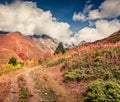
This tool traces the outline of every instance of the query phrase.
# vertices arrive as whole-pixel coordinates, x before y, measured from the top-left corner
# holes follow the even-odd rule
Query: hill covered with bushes
[[[76,82],[75,86],[79,88],[79,90],[77,89],[73,91],[72,90],[71,88],[67,88],[72,92],[73,96],[74,94],[77,98],[78,96],[78,101],[91,102],[119,102],[120,100],[120,40],[119,35],[120,37],[120,31],[118,31],[107,38],[91,43],[87,43],[82,45],[75,48],[69,49],[69,51],[67,53],[63,54],[59,54],[49,61],[47,65],[51,67],[52,66],[61,65],[60,70],[61,74],[62,72],[63,81],[64,85],[70,87]],[[82,84],[83,82],[83,87],[80,88],[79,86],[81,82]],[[84,87],[84,92],[79,91]],[[79,97],[82,97],[82,99],[79,99]],[[77,92],[78,94],[75,93]]]

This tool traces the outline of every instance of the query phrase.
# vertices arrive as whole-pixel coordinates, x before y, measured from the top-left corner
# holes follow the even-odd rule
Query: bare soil
[[[0,102],[81,102],[82,99],[84,94],[87,87],[87,83],[77,82],[76,81],[72,82],[64,82],[63,73],[64,72],[59,69],[61,69],[61,65],[58,66],[49,68],[47,68],[39,66],[31,68],[25,68],[18,70],[14,72],[8,73],[10,74],[2,75],[0,78]]]
[[[4,75],[0,77],[0,102],[40,102],[40,97],[38,93],[34,82],[33,81],[32,77],[31,76],[31,72],[35,70],[35,69],[39,69],[42,67],[38,66],[40,67],[26,68],[24,68],[15,72]],[[23,88],[27,88],[29,91],[29,95],[27,95],[26,99],[23,100],[21,97],[21,89]],[[23,79],[22,81],[20,80]]]

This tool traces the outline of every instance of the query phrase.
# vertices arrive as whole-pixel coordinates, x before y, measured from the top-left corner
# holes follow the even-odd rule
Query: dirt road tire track
[[[26,84],[26,88],[27,87],[29,91],[32,96],[33,97],[29,97],[29,102],[40,102],[40,97],[35,85],[35,84],[32,78],[31,73],[32,72],[37,69],[40,69],[42,67],[38,66],[37,67],[29,68],[25,68],[23,69],[19,72],[10,78],[11,82],[11,87],[10,92],[8,96],[4,101],[5,102],[20,102],[18,101],[20,97],[19,94],[20,96],[20,89],[18,83],[18,78],[22,75],[25,80]]]

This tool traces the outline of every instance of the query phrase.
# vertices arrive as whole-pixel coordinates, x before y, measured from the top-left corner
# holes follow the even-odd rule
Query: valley
[[[54,53],[47,49],[48,52],[45,55],[44,48],[42,53],[38,52],[41,47],[38,47],[33,43],[25,37],[15,33],[16,39],[18,39],[16,45],[16,50],[12,49],[12,45],[8,46],[8,48],[4,48],[4,50],[8,49],[15,52],[9,56],[15,56],[9,59],[9,63],[4,64],[4,63],[1,64],[0,89],[0,102],[89,102],[98,101],[103,102],[103,100],[107,100],[106,102],[110,101],[111,102],[119,102],[120,96],[120,41],[119,37],[120,31],[119,31],[106,38],[92,43],[87,42],[81,45],[77,46],[67,49],[60,43],[58,45]],[[27,43],[30,46],[28,51],[29,55],[27,57],[27,53],[23,51],[23,57],[19,56],[19,50],[24,47],[24,49],[28,49],[26,45]],[[26,44],[23,45],[19,45],[20,40],[24,38]],[[11,33],[10,35],[4,35],[7,36],[11,37]],[[20,36],[20,39],[16,38]],[[36,53],[32,53],[32,51],[35,52]],[[2,52],[0,54],[2,57]]]
[[[0,102],[120,102],[120,0],[0,0]]]

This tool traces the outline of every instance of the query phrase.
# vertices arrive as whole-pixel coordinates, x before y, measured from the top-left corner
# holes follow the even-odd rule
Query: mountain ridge
[[[52,38],[47,35],[44,34],[42,35],[25,36],[21,34],[23,33],[17,32],[9,32],[11,33],[4,34],[0,34],[0,62],[3,63],[7,63],[10,57],[14,56],[19,60],[25,61],[25,60],[34,58],[36,59],[40,59],[44,57],[46,53],[47,56],[47,54],[52,55],[52,54],[55,50],[59,42],[60,41],[56,41],[58,40]],[[81,45],[77,45],[80,46],[88,46],[92,44],[93,45],[102,45],[115,43],[120,41],[120,30],[110,35],[109,37],[99,40],[96,41],[91,43],[89,42],[83,41]],[[73,46],[72,49],[74,49],[78,46]]]
[[[0,64],[5,63],[7,63],[10,57],[15,56],[18,60],[22,61],[26,61],[28,59],[33,59],[31,58],[39,59],[43,58],[45,53],[48,52],[49,52],[50,55],[52,52],[52,50],[46,46],[46,45],[39,42],[38,41],[39,39],[37,38],[33,40],[32,38],[31,40],[29,36],[25,36],[23,35],[19,32],[9,32],[11,33],[4,34],[0,34],[0,62],[1,62]],[[36,41],[37,39],[37,42],[39,46],[37,46]],[[52,43],[54,44],[53,46],[56,44]],[[45,42],[45,39],[44,40]],[[57,44],[56,45],[57,47]]]

